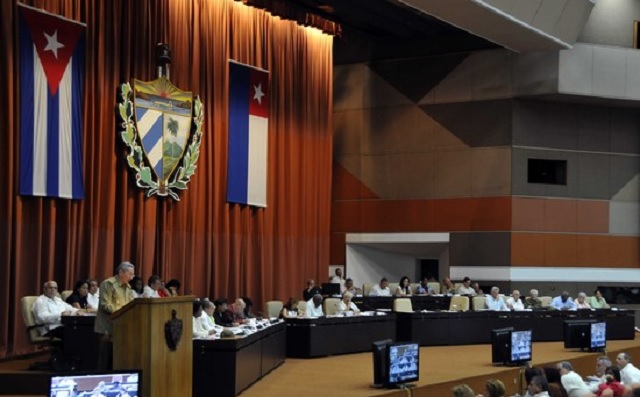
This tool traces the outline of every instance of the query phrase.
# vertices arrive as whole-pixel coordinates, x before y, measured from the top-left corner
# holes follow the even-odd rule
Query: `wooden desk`
[[[634,329],[635,321],[634,311],[628,310],[620,310],[616,311],[608,310],[581,310],[579,311],[559,311],[507,312],[486,311],[474,312],[459,312],[397,313],[397,336],[399,341],[415,341],[424,346],[479,344],[490,343],[491,330],[496,328],[513,327],[517,330],[532,329],[534,342],[563,340],[563,324],[565,320],[592,320],[607,321],[607,340],[634,339],[635,335]]]
[[[99,345],[97,336],[94,331],[95,316],[62,316],[61,321],[64,327],[63,338],[63,353],[75,364],[75,369],[85,371],[97,369],[98,349]]]
[[[284,362],[286,349],[285,328],[286,323],[282,322],[244,337],[213,340],[193,340],[193,397],[233,397],[241,392]]]
[[[286,319],[287,328],[286,343],[286,348],[287,357],[298,357],[305,358],[371,351],[372,342],[387,339],[396,340],[396,315],[390,312],[385,315],[344,317],[335,317],[311,319],[302,319],[298,318]]]

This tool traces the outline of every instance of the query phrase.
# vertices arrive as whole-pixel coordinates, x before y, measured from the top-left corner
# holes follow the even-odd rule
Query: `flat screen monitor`
[[[511,351],[511,334],[514,330],[513,326],[508,328],[492,329],[491,333],[492,355],[492,363],[501,363],[506,364],[510,361]]]
[[[595,350],[604,349],[606,346],[606,322],[595,322],[591,323],[590,332],[590,349]]]
[[[582,350],[589,349],[591,348],[591,325],[592,321],[582,320],[565,320],[563,326],[563,331],[564,347],[568,349],[573,348],[578,348]]]
[[[85,373],[55,374],[51,375],[49,385],[49,397],[88,397],[96,395],[101,395],[107,397],[136,397],[141,395],[141,371],[137,370],[130,370],[122,371],[108,371]]]
[[[385,382],[386,378],[386,353],[388,345],[392,343],[392,339],[387,339],[385,340],[377,341],[372,344],[373,371],[374,373],[374,382],[373,387],[377,387],[379,388],[384,387]]]
[[[532,360],[532,330],[525,330],[523,331],[515,331],[511,332],[511,352],[510,363],[521,363]]]
[[[385,385],[387,387],[391,387],[404,386],[408,383],[419,380],[419,359],[420,351],[418,343],[410,342],[403,342],[388,345],[387,349],[387,375]]]
[[[336,283],[322,283],[321,287],[322,295],[329,296],[341,295],[341,289],[340,284]]]

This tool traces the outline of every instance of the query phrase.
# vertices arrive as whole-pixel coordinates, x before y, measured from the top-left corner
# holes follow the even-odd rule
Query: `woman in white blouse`
[[[400,281],[394,292],[394,296],[408,296],[412,295],[409,278],[407,276],[403,276]]]

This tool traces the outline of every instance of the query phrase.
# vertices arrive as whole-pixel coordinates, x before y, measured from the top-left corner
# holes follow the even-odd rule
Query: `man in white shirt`
[[[340,286],[343,286],[345,281],[342,276],[342,269],[339,267],[335,269],[335,275],[331,277],[330,276],[329,282],[331,283],[340,284]]]
[[[319,317],[325,316],[322,309],[322,303],[323,299],[321,295],[317,294],[312,297],[312,299],[306,302],[306,306],[305,315],[306,318]]]
[[[621,382],[625,385],[630,385],[633,383],[640,383],[640,369],[636,368],[631,362],[631,356],[627,353],[624,352],[619,354],[616,359],[617,364],[620,369]]]
[[[499,288],[495,286],[491,288],[490,295],[486,296],[485,301],[485,308],[489,310],[498,311],[504,311],[508,310],[508,309],[503,299],[499,295]]]
[[[458,288],[457,293],[461,295],[465,295],[474,296],[476,295],[476,291],[471,286],[471,280],[468,276],[463,279],[463,285]]]
[[[591,396],[591,393],[588,387],[582,379],[580,375],[573,371],[572,365],[566,361],[558,362],[556,366],[560,373],[561,377],[561,382],[569,397],[582,397]]]
[[[46,281],[43,287],[43,294],[37,298],[32,309],[37,323],[43,326],[38,327],[38,331],[41,336],[50,336],[62,338],[63,330],[61,320],[61,316],[75,315],[82,311],[66,303],[57,295],[58,287],[56,281]]]
[[[89,308],[98,310],[99,304],[99,288],[97,280],[91,279],[87,279],[87,283],[89,287],[87,298],[87,303]]]
[[[391,296],[391,294],[390,290],[388,286],[388,279],[383,277],[380,281],[380,283],[373,286],[370,292],[369,291],[369,296]]]
[[[151,275],[148,280],[148,285],[143,288],[143,293],[142,297],[147,298],[159,298],[158,290],[162,285],[162,281],[160,277],[156,275]]]
[[[512,292],[512,296],[507,299],[506,304],[508,309],[516,311],[520,311],[524,310],[524,304],[520,298],[520,294],[519,290],[513,290]]]
[[[347,291],[343,293],[342,300],[339,302],[338,307],[338,312],[340,313],[344,313],[348,311],[350,311],[354,313],[355,314],[360,312],[360,311],[355,304],[351,300],[353,296],[353,294]]]
[[[551,307],[557,310],[576,310],[576,305],[570,296],[568,291],[563,291],[561,295],[554,297],[551,303]]]
[[[548,390],[548,383],[545,377],[539,375],[531,378],[531,380],[527,388],[527,395],[533,397],[549,397]]]
[[[612,365],[611,360],[605,355],[599,356],[596,360],[596,371],[595,375],[586,377],[587,382],[591,392],[595,393],[598,389],[599,384],[606,381],[605,374],[606,369]]]

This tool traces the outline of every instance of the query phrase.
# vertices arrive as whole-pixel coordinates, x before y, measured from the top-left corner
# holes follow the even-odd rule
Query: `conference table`
[[[193,340],[193,397],[234,397],[284,362],[286,349],[285,328],[285,323],[281,321],[266,328],[245,336],[212,340]]]
[[[552,341],[563,341],[563,326],[565,320],[586,320],[605,321],[607,325],[606,331],[608,340],[635,339],[635,314],[634,310],[586,310],[573,311],[511,311],[507,312],[491,311],[397,313],[397,341],[414,341],[423,346],[482,344],[491,342],[491,329],[513,327],[517,330],[532,330],[532,337],[534,342]]]
[[[450,305],[451,297],[450,295],[413,295],[407,298],[411,300],[413,310],[419,311],[423,310],[436,311],[448,310]],[[356,296],[351,299],[358,307],[361,310],[365,311],[370,310],[389,309],[393,309],[393,303],[396,297],[390,296]]]
[[[343,316],[337,316],[308,319],[304,318],[286,318],[286,353],[288,357],[306,358],[364,352],[371,351],[372,342],[387,339],[396,340],[396,313],[390,312],[378,312],[373,315],[363,315],[347,317]]]

